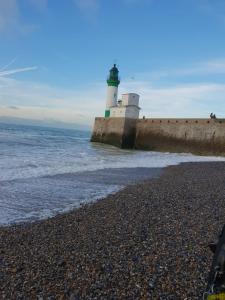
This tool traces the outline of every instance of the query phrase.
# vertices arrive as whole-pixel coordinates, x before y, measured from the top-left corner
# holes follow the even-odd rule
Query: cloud
[[[84,118],[82,114],[76,113],[76,110],[71,110],[64,108],[48,108],[38,107],[28,106],[24,106],[13,108],[13,106],[8,107],[6,106],[1,106],[0,104],[1,112],[0,117],[4,117],[19,118],[23,119],[39,121],[44,122],[48,122],[69,123],[67,124],[90,125],[86,122],[84,122]]]
[[[23,16],[20,5],[19,6],[20,2],[19,0],[0,0],[0,33],[12,33],[26,34],[31,32],[38,28],[37,24],[27,23],[23,20]],[[47,9],[48,0],[25,0],[25,5],[29,4],[29,5],[35,9],[40,12],[42,12]]]
[[[213,17],[217,20],[218,20],[225,25],[225,4],[224,0],[216,0],[218,1],[212,0],[201,0],[197,1],[194,1],[194,4],[197,4],[201,12],[205,14],[206,15]]]
[[[15,27],[18,22],[20,22],[20,13],[18,5],[16,0],[10,0],[4,1],[6,0],[0,0],[0,32],[8,31]]]
[[[48,5],[48,0],[27,0],[30,5],[35,9],[36,9],[41,12],[45,11],[47,9]]]
[[[76,6],[83,10],[95,10],[98,6],[98,1],[96,0],[73,0]]]
[[[96,21],[97,15],[101,5],[101,0],[72,0],[77,8],[81,11],[84,16],[85,17],[90,21]],[[146,3],[151,3],[155,0],[120,0],[121,2],[127,5],[141,4]]]
[[[136,4],[143,4],[144,3],[149,4],[153,3],[154,0],[123,0],[124,3],[129,5]]]
[[[197,63],[193,64],[190,66],[186,66],[178,68],[174,68],[170,69],[170,68],[158,70],[156,71],[148,72],[137,74],[138,76],[139,77],[154,81],[155,80],[159,80],[165,78],[177,78],[194,76],[198,76],[202,77],[210,75],[214,75],[225,74],[225,58],[221,58],[219,59],[215,59]]]
[[[222,59],[211,60],[194,65],[188,68],[177,70],[175,70],[174,74],[177,75],[184,75],[182,76],[191,75],[200,75],[219,74],[225,74],[225,60],[224,58],[220,58]]]
[[[139,92],[142,97],[141,101],[144,114],[156,117],[207,117],[210,111],[214,111],[221,117],[225,117],[225,106],[224,102],[225,86],[224,84],[217,84],[212,81],[203,83],[206,75],[214,75],[225,74],[225,58],[220,58],[198,63],[191,66],[172,69],[167,69],[146,73],[138,74],[134,77],[142,78],[142,81],[136,81],[128,80],[126,84],[126,90]],[[188,78],[189,84],[178,84],[180,78]],[[167,86],[163,86],[161,79],[163,79],[167,77]],[[198,83],[191,83],[196,76],[198,79]],[[168,79],[172,79],[173,84],[168,85]],[[156,89],[155,85],[159,86]]]
[[[9,106],[8,108],[10,109],[17,110],[20,108],[16,106]]]
[[[205,71],[212,74],[213,73],[218,73],[216,74],[220,73],[224,74],[225,72],[225,60],[224,58],[222,59],[212,60],[205,63],[203,71]]]
[[[24,68],[21,68],[12,70],[8,70],[2,71],[0,69],[0,77],[2,77],[15,74],[18,73],[30,71],[36,70],[38,68],[36,67],[28,67]]]
[[[16,60],[16,58],[13,59],[7,64],[0,69],[0,72],[3,71],[13,64]]]
[[[73,1],[75,5],[82,13],[87,19],[91,21],[95,21],[96,19],[99,7],[99,1],[97,0],[73,0]]]
[[[152,86],[146,81],[138,82],[128,81],[123,84],[122,92],[126,92],[128,91],[140,94],[140,105],[142,109],[141,114],[147,117],[203,117],[201,118],[207,117],[211,111],[214,111],[218,116],[223,117],[225,116],[224,93],[225,95],[225,84],[204,83],[196,84],[177,85],[170,87],[163,87],[157,88]]]
[[[105,82],[97,82],[84,88],[74,89],[69,89],[52,86],[42,83],[38,83],[30,81],[22,81],[0,76],[0,116],[32,119],[41,121],[52,120],[56,122],[73,123],[77,123],[81,125],[92,125],[95,116],[104,116],[106,94],[106,86]],[[134,78],[143,78],[140,80],[132,80],[124,79],[119,88],[119,95],[128,92],[134,92],[140,94],[141,116],[152,117],[190,117],[205,118],[209,116],[210,112],[214,112],[219,117],[225,117],[225,106],[224,102],[225,88],[225,84],[218,84],[212,81],[206,82],[183,84],[175,84],[168,86],[163,85],[159,80],[156,81],[152,80],[153,76],[158,71],[142,76],[139,74]],[[225,73],[225,59],[220,58],[199,63],[187,68],[180,68],[169,70],[165,70],[158,76],[171,76],[172,73],[174,77],[187,76],[198,74],[202,76],[207,72],[211,74]],[[10,72],[20,71],[24,69],[17,69]],[[11,108],[16,106],[18,109]]]
[[[25,118],[44,121],[49,120],[54,120],[59,122],[76,123],[83,125],[87,124],[91,126],[96,115],[102,115],[104,111],[104,94],[105,86],[97,84],[89,86],[88,90],[70,90],[53,87],[43,84],[16,80],[8,78],[0,77],[0,116],[7,116]],[[16,106],[20,109],[17,110],[13,110],[8,107]],[[99,99],[103,99],[103,101],[99,101]]]
[[[32,32],[38,28],[39,28],[39,25],[31,23],[28,23],[24,20],[23,15],[22,7],[20,1],[21,0],[0,0],[0,34],[7,33],[5,34],[13,33],[26,34]],[[80,10],[84,17],[91,21],[96,21],[97,14],[100,6],[100,0],[68,0],[74,3],[76,7]],[[33,9],[40,13],[47,11],[49,0],[24,0],[24,6],[26,6],[30,9]]]
[[[55,122],[74,123],[85,125],[92,126],[95,116],[103,116],[105,108],[106,90],[105,83],[97,83],[90,85],[84,89],[65,89],[32,82],[20,81],[8,78],[0,77],[0,116],[39,120],[44,121],[54,120]],[[224,99],[225,89],[225,84],[206,83],[196,84],[177,85],[170,87],[162,87],[158,88],[151,85],[149,81],[138,81],[124,80],[121,84],[119,91],[120,95],[126,92],[137,92],[140,96],[141,116],[152,117],[200,117],[205,118],[209,116],[210,112],[214,112],[219,117],[225,117],[225,111]],[[16,106],[19,109],[11,109]]]

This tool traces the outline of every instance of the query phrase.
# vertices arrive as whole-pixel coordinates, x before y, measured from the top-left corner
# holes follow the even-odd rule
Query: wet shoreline
[[[40,177],[17,179],[0,182],[0,226],[7,226],[7,224],[17,224],[25,222],[33,222],[55,216],[60,213],[67,212],[73,209],[78,208],[82,205],[88,203],[93,202],[110,194],[117,192],[127,185],[136,183],[149,178],[159,176],[163,169],[161,168],[116,168],[114,169],[105,169],[72,173],[68,173],[53,175],[47,175]]]
[[[206,245],[215,238],[225,221],[225,162],[219,162],[198,163],[184,163],[178,166],[167,167],[162,173],[160,177],[145,180],[136,184],[129,185],[120,191],[96,202],[53,218],[33,223],[0,228],[0,299],[164,299],[200,299],[205,287],[212,256]]]

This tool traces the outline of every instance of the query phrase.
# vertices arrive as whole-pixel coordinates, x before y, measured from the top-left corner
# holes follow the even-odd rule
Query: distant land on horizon
[[[0,123],[17,125],[21,125],[46,127],[64,129],[73,129],[78,130],[89,131],[91,130],[91,126],[86,125],[82,125],[75,123],[70,123],[62,122],[51,120],[42,121],[40,120],[26,119],[22,118],[10,117],[0,116]]]

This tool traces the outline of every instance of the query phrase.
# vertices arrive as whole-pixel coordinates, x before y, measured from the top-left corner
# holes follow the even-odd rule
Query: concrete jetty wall
[[[225,119],[139,119],[139,120],[120,118],[96,118],[93,130],[91,141],[104,143],[114,145],[123,148],[134,148],[144,150],[178,152],[189,152],[201,154],[225,155]]]
[[[148,119],[141,119],[137,121],[136,129],[135,148],[140,149],[160,151],[183,152],[190,152],[204,154],[225,154],[225,119]]]
[[[92,133],[91,141],[94,142],[98,142],[102,143],[109,144],[122,148],[133,148],[134,146],[135,137],[136,129],[136,124],[137,120],[133,119],[125,118],[102,118],[97,117],[95,120],[94,127]]]

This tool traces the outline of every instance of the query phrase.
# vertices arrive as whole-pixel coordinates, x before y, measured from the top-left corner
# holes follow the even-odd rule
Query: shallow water
[[[90,133],[74,130],[43,128],[39,127],[10,125],[0,124],[0,225],[12,223],[42,219],[73,208],[78,206],[82,203],[88,202],[105,196],[120,189],[127,184],[160,174],[159,168],[184,162],[199,161],[220,161],[224,158],[196,156],[189,154],[176,154],[126,150],[122,150],[111,146],[89,143]]]

